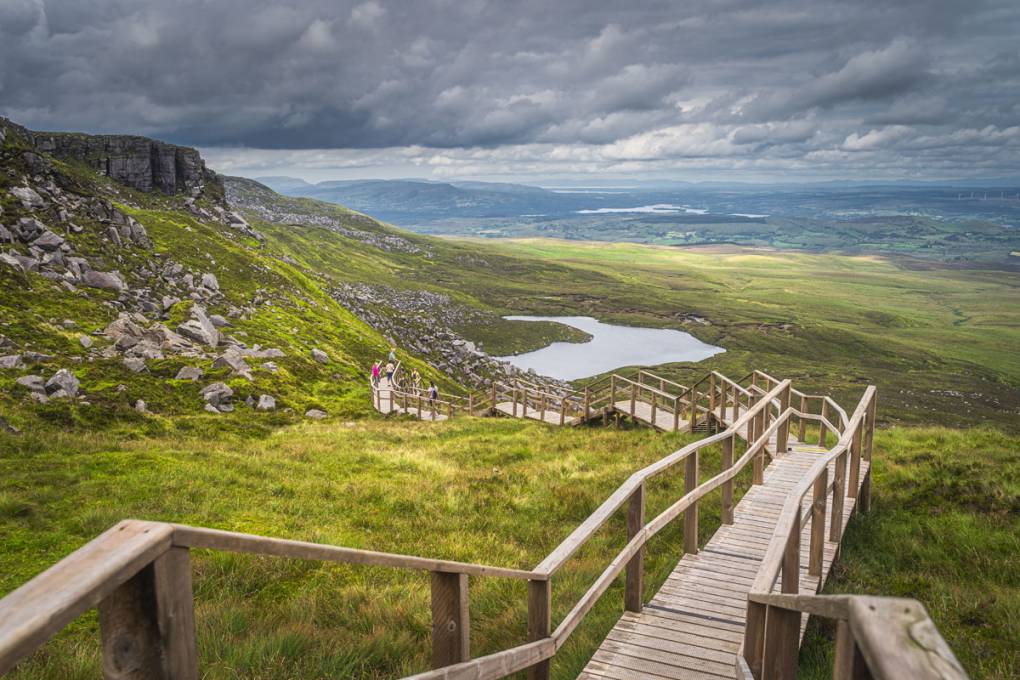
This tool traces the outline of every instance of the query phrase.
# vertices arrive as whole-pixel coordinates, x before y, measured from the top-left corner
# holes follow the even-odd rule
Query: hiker
[[[421,394],[422,380],[421,376],[416,368],[412,372],[412,381],[413,393],[416,395]]]
[[[387,378],[391,386],[393,385],[393,378],[395,370],[395,367],[392,361],[386,364],[386,372]]]
[[[435,411],[435,405],[439,397],[438,389],[434,381],[430,381],[430,386],[428,392],[428,402],[430,407],[433,412]]]
[[[373,363],[371,370],[371,379],[373,387],[378,387],[379,383],[380,375],[380,362],[377,361]]]
[[[388,361],[395,364],[397,360],[396,357],[396,347],[394,346],[393,348],[392,346],[388,356]]]

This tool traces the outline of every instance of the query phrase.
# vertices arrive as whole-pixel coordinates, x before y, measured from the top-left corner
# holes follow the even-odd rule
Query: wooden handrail
[[[856,595],[800,595],[772,593],[749,593],[748,600],[769,607],[838,620],[837,640],[834,669],[839,669],[839,678],[870,677],[879,680],[967,680],[968,676],[921,603],[913,599]],[[737,677],[743,680],[755,680],[748,665],[737,662]],[[856,668],[863,661],[864,668]]]

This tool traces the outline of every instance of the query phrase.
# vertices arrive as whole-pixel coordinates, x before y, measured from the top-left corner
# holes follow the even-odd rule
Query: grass
[[[920,599],[972,679],[1020,678],[1020,439],[993,429],[897,428],[877,433],[873,480],[874,498],[870,514],[854,517],[843,540],[842,554],[825,592],[897,596]],[[811,624],[802,654],[802,678],[830,678],[833,626]]]
[[[688,438],[627,429],[560,429],[522,421],[463,419],[441,424],[367,421],[289,426],[256,438],[201,430],[171,438],[41,433],[3,438],[0,471],[7,483],[0,497],[0,592],[7,592],[124,517],[164,520],[340,545],[526,568],[534,566],[634,470],[679,447]],[[892,428],[876,435],[873,512],[852,521],[831,591],[907,596],[921,599],[973,678],[1006,678],[1016,665],[1020,619],[1020,480],[1019,439],[992,429]],[[197,551],[194,564],[200,658],[205,678],[392,677],[426,669],[429,661],[428,577],[419,573]],[[471,582],[472,653],[475,657],[525,641],[526,597],[522,583],[483,577]],[[16,678],[86,678],[99,673],[97,624],[94,613],[84,616],[17,669]],[[554,622],[559,621],[623,543],[625,520],[620,512],[554,579]],[[622,578],[618,580],[555,660],[554,677],[574,677],[622,611]],[[680,555],[681,531],[677,523],[650,544],[645,599],[655,592]],[[815,627],[804,650],[806,677],[824,677],[832,631]],[[648,516],[661,511],[676,496],[681,476],[670,472],[649,489]],[[718,498],[703,506],[701,541],[718,527]],[[718,451],[710,450],[702,464],[703,480],[719,469]]]

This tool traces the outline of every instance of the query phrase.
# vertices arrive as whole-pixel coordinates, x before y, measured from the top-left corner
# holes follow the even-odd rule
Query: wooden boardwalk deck
[[[683,432],[688,428],[689,421],[680,416],[676,423],[673,411],[660,407],[656,409],[654,422],[652,416],[652,404],[637,398],[633,403],[633,413],[630,399],[615,402],[613,406],[616,412],[632,417],[636,420],[649,425],[660,431],[672,432],[676,429]]]
[[[764,556],[787,495],[802,479],[823,450],[816,446],[791,442],[793,451],[776,459],[765,470],[763,484],[751,487],[734,509],[734,524],[722,526],[697,554],[685,554],[657,593],[640,613],[625,612],[579,676],[585,680],[635,680],[639,678],[686,680],[716,680],[735,677],[736,654],[744,635],[747,595]],[[836,555],[837,542],[825,542],[822,579],[808,575],[808,550],[810,543],[810,521],[802,527],[801,554],[801,593],[813,593],[819,591]],[[840,538],[853,511],[856,499],[848,496],[845,500]],[[829,479],[835,478],[835,462],[829,464]],[[810,507],[810,497],[802,503],[802,513]],[[862,460],[861,480],[869,465]],[[803,614],[801,629],[802,636],[807,618]]]

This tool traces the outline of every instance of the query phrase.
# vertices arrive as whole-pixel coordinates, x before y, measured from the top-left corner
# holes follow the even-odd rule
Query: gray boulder
[[[231,326],[231,323],[224,317],[220,315],[214,314],[209,316],[210,321],[218,328],[229,327]]]
[[[13,243],[14,239],[13,235],[7,228],[0,224],[0,243]]]
[[[215,382],[202,389],[200,392],[205,401],[219,408],[224,404],[227,404],[233,395],[233,390],[223,382]]]
[[[83,273],[81,281],[82,285],[94,288],[119,292],[123,290],[127,287],[125,283],[118,273],[114,272],[101,272],[94,270],[89,270]]]
[[[0,357],[0,369],[17,369],[23,367],[23,361],[21,355],[16,354],[14,355],[9,355]]]
[[[323,351],[316,348],[311,349],[311,355],[314,360],[320,363],[324,364],[328,364],[330,360],[329,356]]]
[[[0,261],[13,269],[20,274],[24,274],[26,270],[19,258],[6,252],[0,253]]]
[[[189,366],[185,366],[180,369],[175,377],[176,380],[184,380],[197,381],[204,375],[204,371],[201,368]]]
[[[210,403],[206,403],[204,407],[204,411],[211,413],[218,414],[221,412],[217,408]]]
[[[16,381],[17,384],[22,386],[33,392],[46,393],[45,382],[41,376],[33,375],[19,377]]]
[[[86,349],[91,348],[94,342],[90,336],[86,335],[81,335],[79,338],[79,342],[82,347]]]
[[[143,413],[147,413],[147,408],[146,404],[144,400],[138,399],[135,404],[134,409],[138,412]]]
[[[26,210],[31,210],[45,207],[46,202],[36,191],[29,187],[15,187],[10,189],[10,193],[18,199]]]
[[[45,230],[41,235],[32,242],[32,245],[39,248],[44,251],[57,251],[64,243],[64,239],[50,230]]]
[[[305,416],[312,419],[321,420],[326,418],[327,416],[326,412],[318,409],[310,409],[306,411]]]
[[[138,357],[128,357],[123,360],[123,365],[131,371],[135,373],[139,373],[146,370],[145,359]]]
[[[77,395],[80,383],[73,373],[65,369],[60,369],[46,382],[45,387],[46,391],[52,398],[57,391],[62,390],[69,396],[73,397]]]
[[[216,328],[210,319],[206,316],[205,311],[202,307],[196,305],[192,307],[190,319],[179,326],[177,330],[180,334],[196,342],[214,347],[218,345],[220,337]]]
[[[270,411],[275,410],[276,406],[275,398],[268,394],[264,394],[259,397],[258,403],[255,408],[260,411]]]
[[[218,281],[215,275],[211,273],[203,273],[201,279],[201,285],[206,288],[212,291],[219,291],[219,286]]]

